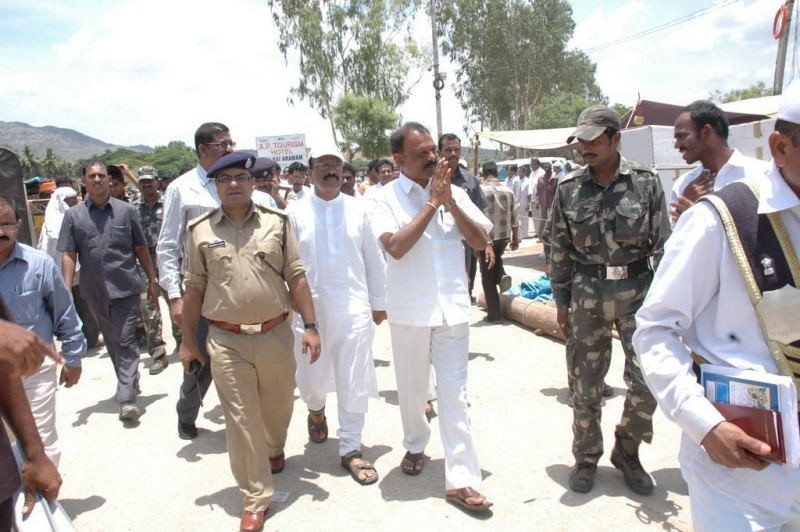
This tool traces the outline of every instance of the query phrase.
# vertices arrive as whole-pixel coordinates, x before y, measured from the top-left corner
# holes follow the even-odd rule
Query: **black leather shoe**
[[[639,460],[638,454],[627,454],[618,440],[610,457],[610,459],[613,465],[623,473],[624,479],[629,488],[635,492],[642,495],[648,495],[652,493],[654,488],[653,482],[650,476],[643,468]]]
[[[592,490],[594,483],[594,478],[597,469],[597,465],[589,462],[581,462],[574,465],[570,473],[569,480],[569,486],[572,491],[580,493],[587,493]]]
[[[186,440],[192,440],[198,436],[198,429],[194,423],[184,423],[179,421],[178,426],[178,433],[180,438]]]

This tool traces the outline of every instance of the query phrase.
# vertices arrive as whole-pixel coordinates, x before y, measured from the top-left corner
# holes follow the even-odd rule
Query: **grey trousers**
[[[202,401],[212,383],[211,366],[207,347],[208,327],[208,322],[205,318],[201,317],[198,324],[195,337],[196,344],[205,363],[195,374],[184,373],[179,393],[179,399],[176,406],[179,422],[187,424],[194,424],[199,412]]]
[[[86,299],[102,333],[117,377],[117,389],[115,398],[118,403],[134,401],[139,391],[139,372],[138,368],[140,359],[135,333],[137,318],[139,314],[139,294],[123,298],[115,299],[107,299],[83,293]]]

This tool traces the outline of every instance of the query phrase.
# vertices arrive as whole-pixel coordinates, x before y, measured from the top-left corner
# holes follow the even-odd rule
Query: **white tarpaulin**
[[[505,131],[482,131],[478,135],[497,142],[515,147],[534,150],[544,150],[561,148],[565,146],[567,137],[574,131],[575,127],[569,127],[565,128],[529,130]]]
[[[726,112],[750,114],[767,116],[773,118],[777,117],[778,108],[780,99],[780,95],[768,96],[748,99],[732,102],[720,104],[719,107]]]

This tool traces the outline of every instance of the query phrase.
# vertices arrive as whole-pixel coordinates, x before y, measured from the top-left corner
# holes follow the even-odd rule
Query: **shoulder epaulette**
[[[642,172],[649,173],[653,175],[657,175],[657,171],[652,167],[638,163],[629,161],[632,170],[636,172]]]
[[[262,211],[271,213],[279,216],[282,218],[288,218],[288,214],[285,210],[264,205],[254,203],[257,208],[262,210]]]
[[[187,223],[187,229],[191,230],[195,226],[200,222],[210,217],[211,215],[219,210],[219,207],[212,209],[203,214],[198,216],[199,217],[194,218]]]

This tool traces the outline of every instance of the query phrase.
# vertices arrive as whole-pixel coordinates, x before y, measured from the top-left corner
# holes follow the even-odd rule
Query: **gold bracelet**
[[[438,210],[438,208],[435,204],[430,201],[426,201],[426,203],[424,204],[431,206],[434,210]]]

